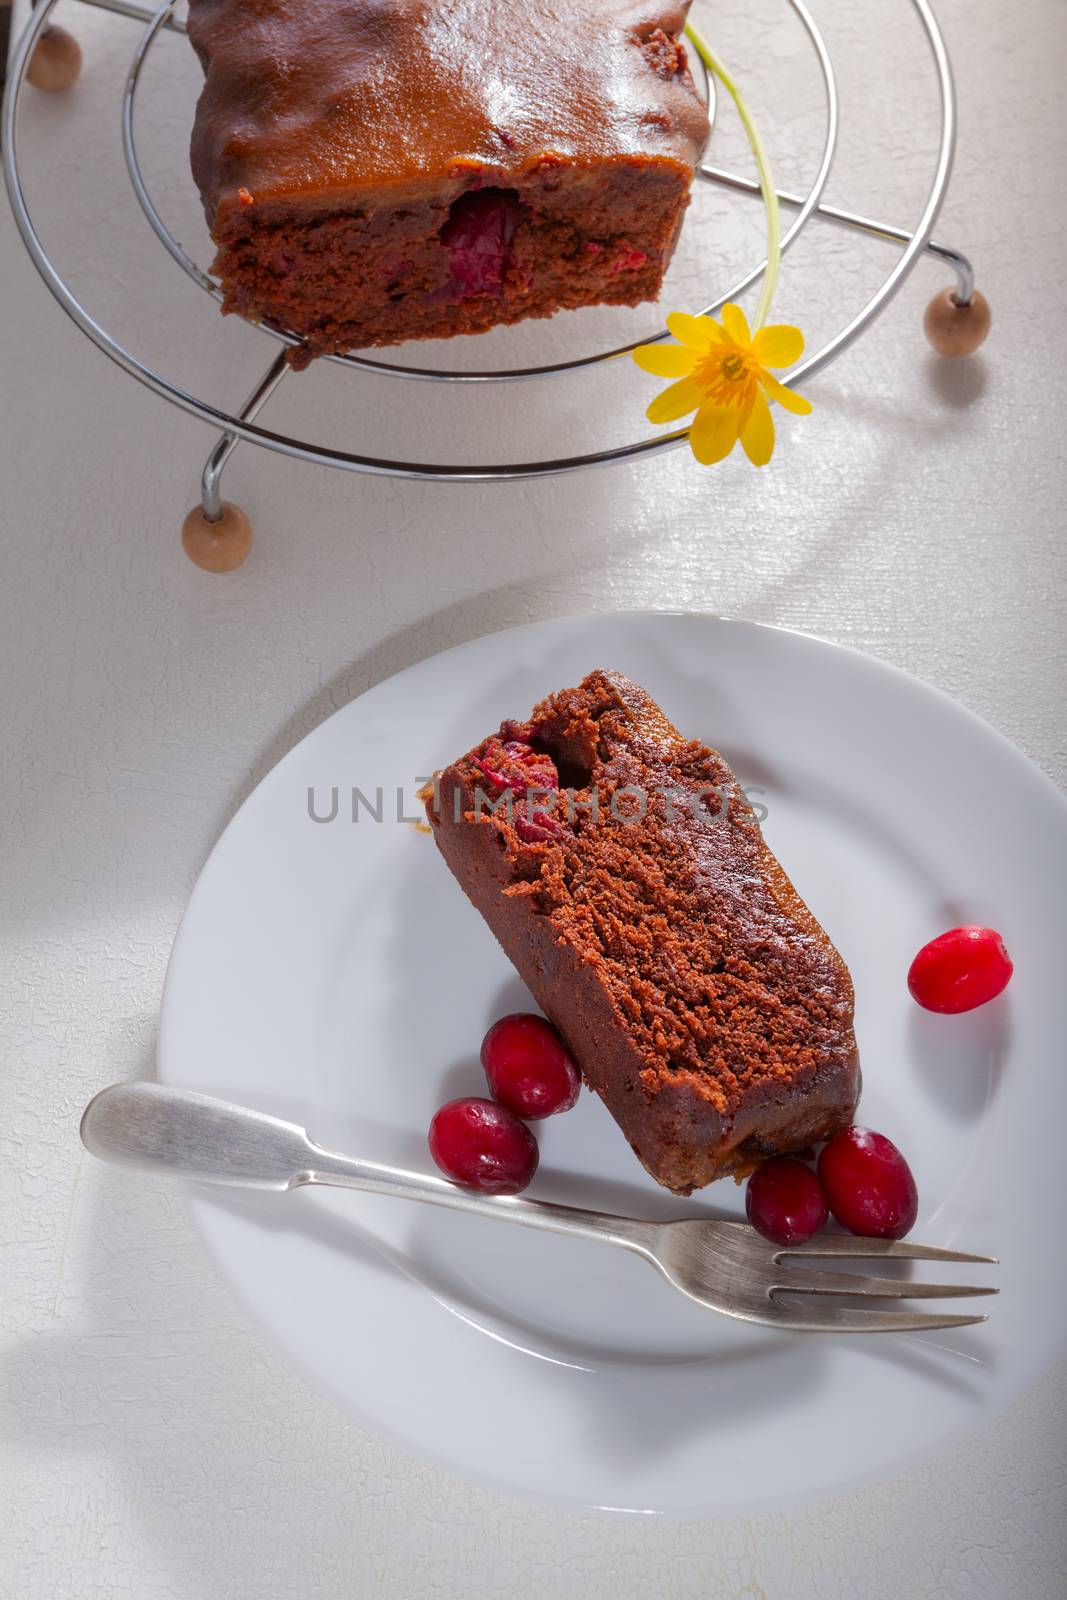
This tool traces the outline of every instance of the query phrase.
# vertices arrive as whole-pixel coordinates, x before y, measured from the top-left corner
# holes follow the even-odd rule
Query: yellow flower
[[[812,408],[810,402],[777,380],[765,369],[790,367],[803,354],[804,340],[799,329],[786,325],[766,326],[752,336],[742,309],[729,303],[722,308],[722,324],[710,318],[673,313],[667,317],[667,327],[680,343],[644,345],[633,351],[634,360],[645,372],[678,380],[660,394],[646,410],[650,423],[665,424],[696,411],[688,436],[694,456],[704,465],[725,459],[739,439],[747,456],[757,468],[766,464],[773,453],[775,434],[768,398],[797,414],[808,414]]]

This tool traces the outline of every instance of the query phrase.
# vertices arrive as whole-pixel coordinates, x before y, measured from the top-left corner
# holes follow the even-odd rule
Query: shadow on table
[[[926,360],[926,376],[930,386],[943,403],[957,410],[965,410],[983,396],[988,386],[989,370],[982,356],[976,355],[961,359],[948,359],[931,353]]]
[[[92,1457],[105,1463],[99,1482],[119,1485],[182,1596],[278,1596],[276,1571],[304,1571],[308,1592],[337,1580],[324,1523],[348,1526],[357,1544],[379,1497],[391,1495],[389,1454],[290,1373],[233,1310],[229,1298],[203,1272],[201,1242],[181,1221],[183,1202],[175,1187],[90,1164],[80,1176],[81,1204],[91,1214],[78,1226],[94,1240],[85,1262],[79,1326],[61,1322],[11,1347],[0,1366],[0,1432],[56,1464]],[[449,1262],[422,1249],[417,1229],[406,1251],[384,1248],[357,1222],[293,1203],[290,1197],[231,1196],[223,1202],[264,1230],[306,1231],[336,1254],[340,1271],[352,1258],[383,1272],[414,1275],[446,1314],[460,1296],[464,1313],[499,1325],[500,1307],[480,1304],[455,1281]],[[795,1345],[784,1360],[780,1340],[703,1361],[705,1402],[723,1419],[787,1404],[798,1384],[821,1383],[827,1350],[817,1340]],[[618,1407],[611,1384],[579,1384],[590,1439],[615,1459],[638,1461],[680,1446],[707,1415],[695,1414],[687,1384],[667,1406],[631,1381],[632,1407]],[[940,1350],[897,1340],[882,1342],[870,1356],[908,1364],[966,1390],[980,1375],[947,1366]],[[754,1383],[738,1383],[738,1368],[756,1362],[761,1377]],[[211,1505],[212,1537],[205,1541],[204,1504]],[[366,1495],[377,1469],[384,1486]],[[606,1200],[591,1183],[588,1204]],[[574,1359],[590,1357],[589,1349],[575,1347]],[[545,1509],[557,1527],[561,1511]]]
[[[9,1349],[0,1365],[0,1431],[9,1443],[28,1447],[62,1471],[66,1463],[100,1463],[91,1494],[118,1493],[140,1522],[177,1596],[219,1600],[221,1596],[291,1599],[276,1573],[304,1572],[307,1592],[334,1592],[337,1544],[323,1530],[331,1525],[349,1527],[356,1548],[374,1519],[376,1501],[404,1491],[386,1448],[368,1444],[364,1433],[295,1377],[236,1315],[228,1298],[202,1271],[200,1242],[190,1228],[183,1236],[175,1213],[182,1199],[162,1184],[101,1168],[80,1180],[95,1243],[85,1262],[85,1323],[37,1333]],[[606,1449],[669,1449],[675,1420],[639,1408],[626,1415],[589,1416],[590,1427],[608,1430]],[[350,1256],[389,1272],[404,1268],[368,1246],[359,1227],[314,1218],[314,1236],[336,1251],[340,1271]],[[306,1214],[293,1206],[283,1221],[277,1212],[265,1225],[301,1230]],[[231,1202],[256,1216],[256,1201]],[[86,1527],[101,1514],[86,1505]]]
[[[584,581],[604,572],[609,547],[612,565],[639,558],[651,543],[648,529],[620,527],[609,516],[604,523],[604,548],[592,546],[568,567],[569,586],[542,597],[531,612],[528,582],[501,585],[439,607],[379,641],[342,668],[282,724],[251,765],[218,816],[212,837],[216,838],[250,794],[292,748],[339,709],[375,685],[441,651],[520,624],[566,617],[584,609],[612,612],[610,603],[585,607],[568,600],[569,592],[586,593]],[[506,683],[486,684],[486,727],[494,726],[509,705]],[[794,578],[802,587],[810,565],[826,556],[824,545],[835,541],[833,533],[781,582],[788,586]],[[754,751],[747,767],[742,756],[739,774],[743,783],[762,783]],[[715,615],[715,576],[709,572],[707,603],[694,602],[692,609]],[[613,666],[625,671],[628,663],[590,660],[587,667]],[[761,595],[753,608],[756,615],[767,614],[769,599]],[[880,481],[871,490],[876,502],[885,491]],[[895,469],[888,451],[884,467],[890,478]],[[714,736],[713,708],[709,708],[708,738]],[[545,690],[559,686],[549,671]],[[842,508],[841,521],[847,523],[850,513]],[[455,752],[444,746],[441,759]]]

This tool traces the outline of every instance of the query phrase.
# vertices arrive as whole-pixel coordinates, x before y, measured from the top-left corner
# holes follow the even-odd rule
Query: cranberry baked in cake
[[[302,337],[311,355],[463,333],[597,303],[634,304],[656,296],[674,247],[709,123],[680,39],[689,0],[523,0],[189,0],[188,33],[206,72],[192,136],[192,165],[215,244],[225,310],[276,324]]]
[[[734,774],[716,751],[683,738],[644,691],[617,673],[595,670],[580,685],[545,699],[525,723],[508,723],[440,774],[426,808],[438,846],[459,883],[485,920],[653,1178],[684,1195],[727,1173],[741,1174],[769,1155],[801,1150],[850,1126],[860,1089],[851,982],[844,963],[768,848]]]

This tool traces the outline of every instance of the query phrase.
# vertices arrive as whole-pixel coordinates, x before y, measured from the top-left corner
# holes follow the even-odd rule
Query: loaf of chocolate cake
[[[683,1195],[725,1174],[740,1175],[769,1155],[803,1149],[851,1124],[860,1089],[850,977],[844,963],[764,842],[758,823],[727,762],[711,748],[683,738],[644,691],[616,672],[594,671],[577,687],[550,696],[522,723],[510,722],[437,776],[426,808],[439,848],[459,883],[484,918],[652,1177]]]
[[[189,0],[188,33],[206,71],[192,136],[192,165],[217,251],[213,271],[221,278],[225,310],[299,334],[311,355],[462,333],[596,303],[634,304],[656,296],[674,246],[709,123],[680,39],[689,0],[582,0],[566,9],[550,0]]]

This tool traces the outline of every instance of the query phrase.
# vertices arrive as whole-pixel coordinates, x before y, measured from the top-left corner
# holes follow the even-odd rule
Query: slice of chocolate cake
[[[215,245],[226,310],[275,324],[304,338],[312,354],[451,335],[597,303],[634,304],[656,296],[675,243],[709,122],[680,40],[689,0],[589,0],[564,9],[551,0],[236,0],[189,0],[188,33],[207,74],[192,135],[192,164]]]
[[[426,809],[441,853],[543,1009],[566,1039],[588,1083],[603,1099],[643,1164],[658,1182],[683,1195],[726,1173],[741,1174],[767,1155],[802,1149],[850,1125],[860,1089],[851,982],[845,965],[770,851],[735,777],[719,753],[683,738],[643,690],[617,673],[595,670],[580,685],[545,699],[524,724],[508,723],[438,776]]]

